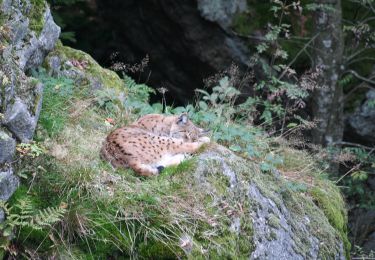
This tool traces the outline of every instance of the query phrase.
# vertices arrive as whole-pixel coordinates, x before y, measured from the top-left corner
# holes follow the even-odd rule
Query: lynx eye
[[[188,121],[188,116],[185,114],[181,114],[183,115],[180,115],[177,121],[177,124],[186,124]]]

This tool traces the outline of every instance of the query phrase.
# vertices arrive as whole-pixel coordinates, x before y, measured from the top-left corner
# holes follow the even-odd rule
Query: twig
[[[372,151],[375,150],[375,147],[371,147],[363,145],[356,143],[349,142],[343,141],[339,141],[341,142],[335,142],[331,144],[336,145],[342,145],[353,146],[365,149],[366,150]]]
[[[359,169],[359,167],[363,164],[361,163],[360,163],[356,165],[348,171],[338,179],[335,183],[336,184],[337,184],[345,177],[355,170]]]
[[[297,59],[307,48],[318,36],[321,33],[318,33],[314,35],[304,46],[294,57],[292,61],[288,64],[284,70],[280,75],[278,78],[278,80],[281,80],[290,67]]]
[[[375,89],[367,85],[365,85],[362,81],[362,83],[358,85],[351,90],[344,96],[344,100],[345,100],[352,94],[356,91],[361,88],[373,89]]]
[[[368,78],[362,76],[357,73],[356,71],[352,70],[348,70],[346,71],[342,74],[349,73],[350,73],[359,79],[370,84],[375,85],[375,81],[371,80]]]
[[[363,163],[364,162],[361,162],[355,166],[347,172],[336,181],[335,184],[338,184],[342,179],[355,170],[359,169],[360,167]],[[375,151],[375,147],[373,148],[369,151],[368,155],[370,155]],[[359,145],[358,143],[357,145]],[[362,146],[361,144],[360,146]]]

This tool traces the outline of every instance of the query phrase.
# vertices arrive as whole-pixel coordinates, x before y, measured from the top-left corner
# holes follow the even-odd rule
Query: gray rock
[[[354,131],[356,135],[360,136],[362,139],[369,140],[370,143],[375,143],[375,90],[369,90],[366,95],[366,100],[353,114],[348,117],[348,122],[350,126]]]
[[[0,79],[6,78],[8,83],[3,87],[4,91],[0,92],[0,112],[5,116],[0,122],[22,142],[27,142],[32,139],[40,112],[42,99],[43,85],[35,79],[30,78],[25,75],[24,71],[37,67],[41,65],[45,57],[54,47],[60,33],[60,29],[54,22],[49,9],[46,5],[44,15],[43,27],[40,33],[30,30],[30,21],[27,16],[32,8],[32,3],[28,0],[19,1],[3,0],[1,6],[1,12],[5,14],[6,19],[4,23],[10,30],[9,37],[9,41],[0,58]]]
[[[335,259],[345,259],[343,244],[337,237],[335,229],[330,225],[328,220],[324,214],[311,200],[303,202],[302,204],[307,203],[314,208],[314,213],[299,214],[290,209],[296,205],[286,205],[280,193],[275,193],[272,189],[271,185],[275,185],[270,180],[280,183],[284,181],[280,174],[276,173],[272,173],[273,177],[267,177],[264,180],[257,176],[264,173],[252,173],[251,169],[244,159],[240,158],[225,148],[217,145],[216,147],[205,152],[198,156],[198,165],[194,175],[202,189],[209,193],[215,194],[216,204],[235,203],[244,199],[248,201],[252,205],[248,213],[253,223],[252,229],[253,237],[251,242],[255,247],[249,258],[254,259],[317,259],[321,258],[322,246],[330,240],[330,255]],[[217,174],[221,174],[228,179],[228,194],[221,198],[217,197],[216,189],[210,184],[210,176]],[[240,235],[242,227],[241,222],[238,217],[233,215],[230,225],[230,231]],[[312,226],[312,222],[320,224],[324,230],[314,233],[314,226]],[[239,173],[245,170],[248,172],[248,179],[244,180]],[[217,176],[216,179],[221,177]]]
[[[352,240],[356,242],[354,243],[367,251],[374,250],[375,252],[375,233],[373,229],[375,222],[375,210],[369,209],[358,208],[351,211],[349,218],[349,224],[352,235]]]
[[[0,164],[2,164],[6,162],[10,162],[12,159],[14,155],[16,147],[16,143],[14,139],[11,137],[4,131],[0,129]]]
[[[222,28],[227,29],[231,25],[234,15],[247,9],[247,0],[234,0],[230,1],[226,0],[217,0],[213,1],[211,0],[198,0],[198,9],[200,12],[202,17],[212,22],[217,22]]]
[[[31,68],[35,68],[39,66],[43,63],[44,59],[49,52],[54,48],[55,44],[59,37],[60,33],[60,27],[57,26],[53,20],[51,13],[49,8],[47,8],[44,15],[44,27],[38,38],[31,39],[29,48],[25,49],[24,54],[25,57],[29,58],[26,60],[24,69],[26,70]]]
[[[46,6],[44,16],[43,27],[40,33],[31,30],[29,25],[30,21],[27,15],[29,14],[32,7],[30,0],[0,0],[0,11],[3,16],[2,25],[10,29],[9,33],[6,35],[7,39],[6,43],[0,55],[0,82],[5,85],[0,85],[0,196],[0,200],[8,200],[19,185],[19,178],[13,174],[13,168],[2,165],[13,160],[16,146],[16,141],[9,132],[22,142],[27,142],[31,140],[34,133],[41,109],[43,85],[35,79],[27,76],[24,71],[40,66],[48,52],[52,50],[60,34],[60,29],[53,21],[49,8]],[[4,221],[4,212],[0,210],[0,222]]]
[[[31,114],[27,107],[21,99],[16,98],[14,103],[8,106],[8,108],[5,114],[4,125],[22,142],[28,142],[32,139],[35,129],[37,121],[36,117],[31,115]]]
[[[367,237],[367,241],[364,243],[363,248],[364,250],[368,252],[372,251],[375,252],[375,232],[373,232]]]
[[[46,61],[48,68],[48,73],[52,76],[59,76],[59,75],[61,68],[61,61],[60,57],[56,56],[50,56],[48,57],[47,57],[45,61]]]
[[[56,42],[60,34],[60,29],[54,22],[51,15],[49,8],[47,8],[44,15],[45,20],[44,27],[39,36],[37,36],[35,32],[26,31],[29,33],[27,35],[23,34],[21,39],[20,37],[16,38],[14,42],[15,48],[15,54],[18,58],[18,63],[21,70],[25,71],[32,68],[35,68],[42,64],[46,55],[53,49]],[[26,36],[30,37],[26,42],[22,41]]]
[[[8,200],[17,188],[19,185],[19,179],[15,174],[14,176],[13,171],[10,167],[9,169],[0,171],[0,200],[4,201]]]
[[[5,213],[3,209],[0,209],[0,223],[2,223],[5,219]]]

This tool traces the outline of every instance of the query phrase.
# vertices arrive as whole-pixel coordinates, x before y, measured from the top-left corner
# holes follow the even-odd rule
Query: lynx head
[[[176,138],[182,138],[187,141],[196,141],[200,138],[207,135],[209,131],[198,127],[192,122],[189,119],[187,114],[183,113],[182,115],[176,116],[170,130],[170,136]]]

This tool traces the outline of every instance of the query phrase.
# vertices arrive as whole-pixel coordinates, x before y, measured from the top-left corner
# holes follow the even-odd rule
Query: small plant
[[[5,250],[10,250],[8,242],[14,236],[14,232],[18,231],[18,232],[24,228],[29,228],[32,230],[40,230],[51,229],[54,224],[61,221],[66,211],[64,207],[49,207],[42,209],[37,209],[28,195],[23,197],[19,199],[10,207],[5,201],[0,201],[0,207],[4,212],[6,216],[5,221],[0,224],[0,229],[2,233],[2,237],[5,238],[0,246],[2,248]]]
[[[343,185],[343,190],[348,197],[356,200],[356,206],[361,208],[372,209],[375,207],[375,194],[372,190],[368,189],[366,183],[368,180],[370,174],[375,168],[375,157],[373,154],[374,149],[368,150],[363,147],[346,147],[336,154],[337,160],[343,164],[348,171],[340,177],[336,182]]]
[[[21,143],[17,145],[16,149],[22,157],[23,156],[27,156],[33,158],[35,158],[45,153],[46,152],[43,146],[36,142],[32,142],[30,143]]]

